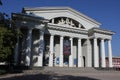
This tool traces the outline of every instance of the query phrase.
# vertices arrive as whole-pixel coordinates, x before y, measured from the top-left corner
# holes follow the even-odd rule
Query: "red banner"
[[[66,55],[70,55],[71,53],[71,45],[69,44],[71,44],[70,40],[64,40],[63,45],[63,54]]]

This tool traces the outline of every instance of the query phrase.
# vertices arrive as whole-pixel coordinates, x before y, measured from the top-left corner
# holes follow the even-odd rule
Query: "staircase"
[[[78,73],[87,72],[87,73],[92,72],[97,72],[99,71],[94,68],[82,68],[68,67],[46,67],[42,70],[44,71],[48,71],[58,73],[72,73],[70,72],[74,73]]]
[[[100,68],[86,67],[79,67],[81,68],[75,67],[36,67],[38,68],[33,68],[29,70],[23,71],[29,73],[42,73],[40,72],[45,73],[51,73],[49,74],[53,73],[62,74],[67,74],[65,75],[70,74],[75,74],[88,73],[88,74],[91,73],[95,73],[104,72],[105,74],[105,72],[118,71],[113,68]],[[29,71],[30,71],[31,72],[29,72]]]

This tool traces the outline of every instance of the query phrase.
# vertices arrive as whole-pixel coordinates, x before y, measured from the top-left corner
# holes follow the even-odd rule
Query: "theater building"
[[[120,57],[112,57],[112,60],[113,68],[120,68]],[[106,57],[106,67],[109,67],[109,59],[110,58]]]
[[[18,36],[15,51],[15,64],[17,65],[19,64],[27,66],[36,67],[41,67],[45,66],[54,67],[106,67],[105,56],[105,52],[108,50],[108,54],[106,53],[108,55],[109,67],[113,67],[112,62],[112,46],[111,44],[112,36],[114,32],[100,28],[100,23],[93,19],[71,8],[67,7],[35,7],[32,8],[24,7],[21,13],[14,13],[12,14],[12,18],[14,21],[16,30],[20,30],[22,34],[22,36]],[[105,47],[105,43],[108,45],[106,46]],[[107,46],[108,47],[108,49],[106,49]]]

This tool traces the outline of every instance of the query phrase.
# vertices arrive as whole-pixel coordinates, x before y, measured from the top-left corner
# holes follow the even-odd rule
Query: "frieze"
[[[88,31],[84,30],[77,29],[73,28],[69,28],[61,26],[56,25],[48,24],[48,29],[50,29],[62,31],[74,33],[84,34],[88,35]]]

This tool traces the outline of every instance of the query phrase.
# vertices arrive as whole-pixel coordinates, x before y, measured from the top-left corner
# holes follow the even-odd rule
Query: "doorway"
[[[69,63],[69,55],[64,55],[63,62],[65,67],[68,67]]]

